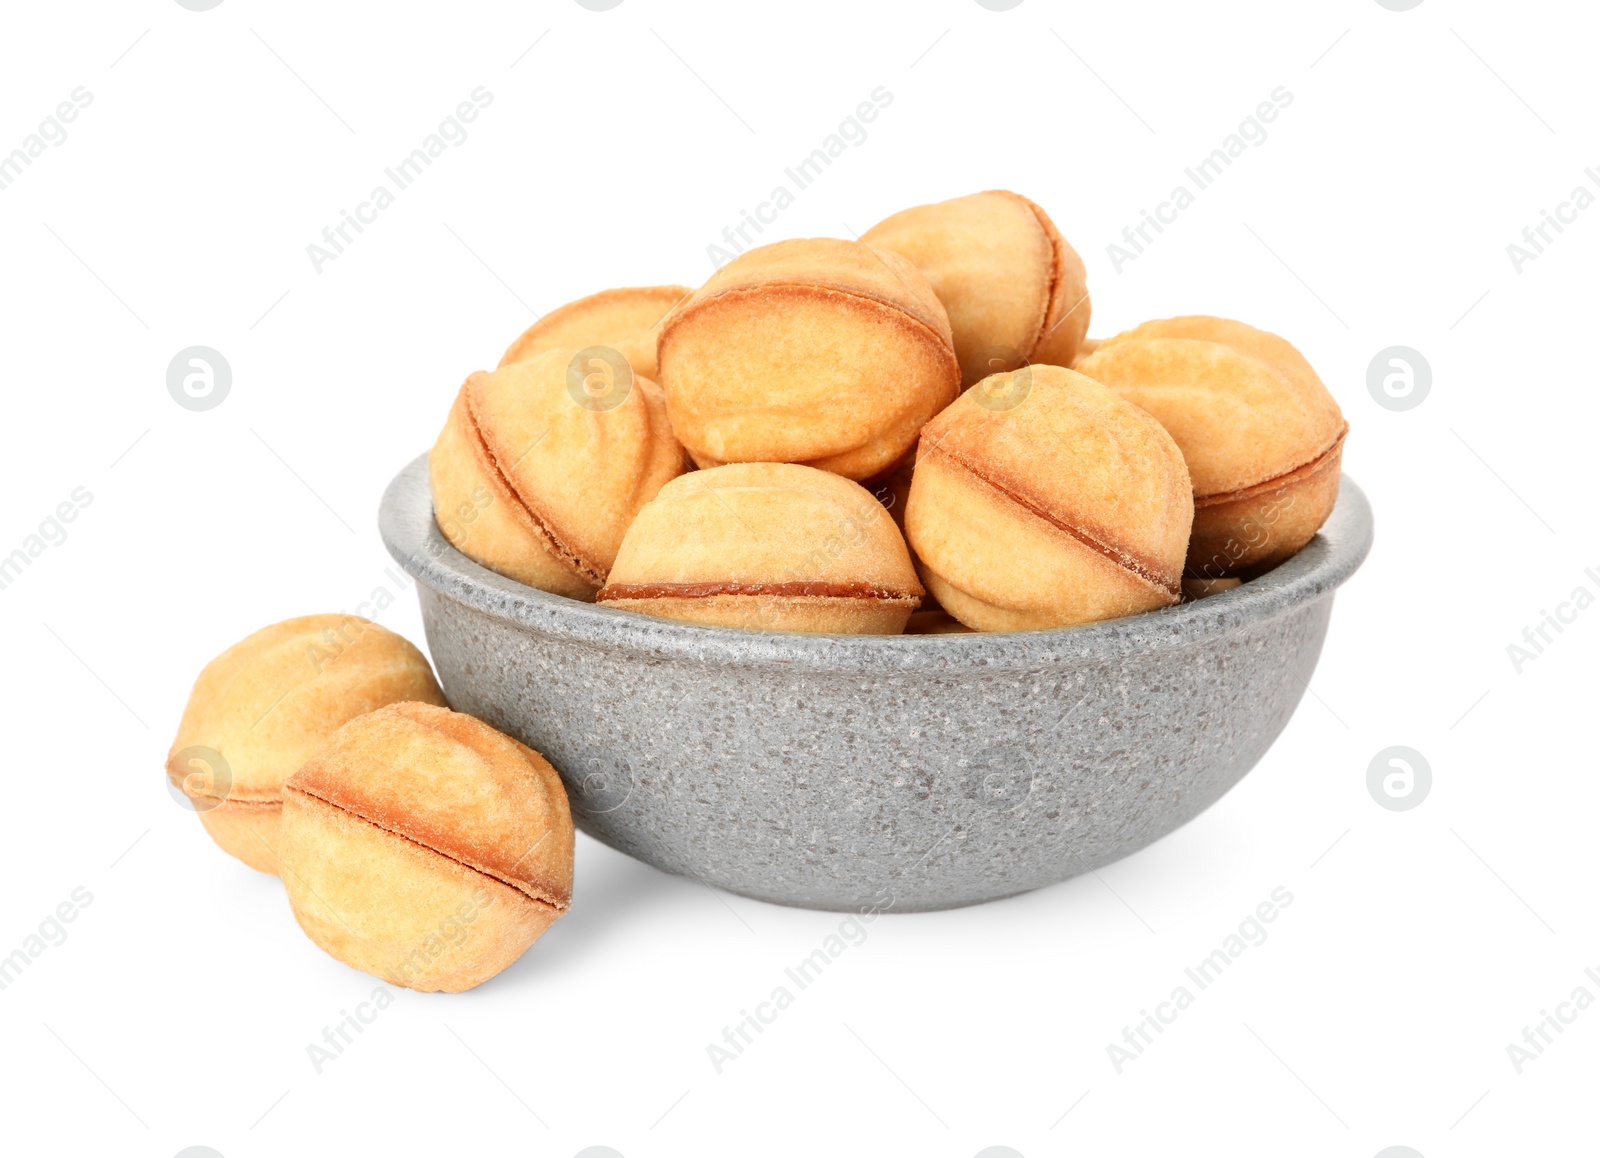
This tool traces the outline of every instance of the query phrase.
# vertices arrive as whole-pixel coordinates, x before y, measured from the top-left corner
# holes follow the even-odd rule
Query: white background
[[[1429,1],[1406,13],[1373,2],[1095,5],[1031,0],[999,13],[969,1],[772,4],[632,0],[600,13],[566,0],[439,5],[236,0],[196,13],[167,0],[8,6],[0,34],[0,150],[10,150],[80,84],[94,102],[0,197],[0,303],[5,351],[2,555],[79,487],[94,501],[1,597],[7,783],[0,954],[11,952],[80,885],[94,901],[0,998],[0,1110],[7,1152],[168,1156],[197,1143],[243,1156],[474,1152],[566,1156],[603,1143],[625,1155],[1018,1154],[1370,1155],[1402,1143],[1425,1155],[1569,1154],[1592,1145],[1600,1007],[1588,1010],[1518,1075],[1505,1048],[1599,967],[1594,710],[1600,610],[1590,609],[1518,674],[1506,648],[1600,567],[1594,500],[1597,206],[1517,273],[1505,248],[1600,166],[1593,7]],[[161,764],[194,674],[222,647],[273,620],[393,597],[379,621],[421,642],[415,596],[392,579],[374,524],[382,487],[431,441],[464,374],[489,365],[536,313],[609,285],[703,281],[712,243],[879,85],[894,101],[765,238],[858,233],[897,208],[998,186],[1039,200],[1089,263],[1096,336],[1177,312],[1234,316],[1290,337],[1319,369],[1352,422],[1344,466],[1371,496],[1379,526],[1372,558],[1342,593],[1312,690],[1274,749],[1226,799],[1180,832],[1097,874],[977,909],[882,918],[736,1062],[715,1073],[705,1048],[838,925],[839,916],[768,906],[663,875],[580,836],[573,911],[503,976],[459,997],[404,992],[338,1060],[316,1074],[305,1049],[377,984],[325,956],[297,930],[277,882],[224,856],[164,789]],[[1293,905],[1138,1061],[1116,1073],[1105,1049],[1279,885]],[[305,249],[479,85],[494,98],[469,132],[334,262],[315,272]],[[1146,253],[1116,273],[1106,248],[1280,85],[1293,105]],[[1367,794],[1367,762],[1392,743],[1424,752],[1435,780],[1421,807],[1393,813]],[[196,343],[222,351],[235,379],[222,406],[193,414],[166,393],[167,362]],[[1432,364],[1433,392],[1409,413],[1380,408],[1365,387],[1369,361],[1402,343]]]

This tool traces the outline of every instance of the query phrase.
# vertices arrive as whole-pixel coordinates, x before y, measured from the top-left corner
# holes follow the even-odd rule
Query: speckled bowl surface
[[[961,906],[1027,891],[1105,865],[1165,835],[1215,802],[1256,763],[1288,722],[1316,665],[1337,587],[1359,567],[1372,541],[1372,515],[1364,494],[1346,478],[1332,517],[1306,549],[1264,577],[1202,601],[1074,629],[1016,633],[873,637],[761,633],[683,624],[567,600],[495,575],[453,550],[434,525],[425,456],[406,466],[384,495],[379,521],[387,548],[417,583],[431,655],[450,703],[519,738],[549,758],[566,781],[579,828],[652,865],[762,900],[824,909],[916,911]]]

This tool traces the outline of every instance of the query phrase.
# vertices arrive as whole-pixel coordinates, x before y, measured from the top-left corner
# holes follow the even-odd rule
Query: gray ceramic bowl
[[[484,569],[451,548],[435,526],[424,457],[395,478],[384,497],[379,522],[388,550],[416,580],[431,654],[449,701],[541,751],[564,776],[580,829],[656,867],[763,900],[823,909],[931,910],[991,900],[1057,882],[1123,857],[1181,826],[1217,800],[1255,764],[1288,722],[1317,663],[1336,589],[1363,561],[1373,536],[1370,505],[1348,478],[1324,530],[1299,554],[1263,578],[1199,602],[1075,629],[1020,633],[882,637],[771,634],[688,625],[577,602],[534,590]]]

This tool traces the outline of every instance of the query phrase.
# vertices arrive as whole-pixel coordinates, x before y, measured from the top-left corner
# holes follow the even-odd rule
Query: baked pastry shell
[[[475,373],[461,387],[429,459],[438,522],[457,549],[510,578],[571,598],[590,600],[604,581],[625,532],[640,507],[685,467],[683,451],[673,436],[659,387],[624,364],[614,387],[618,396],[592,401],[575,392],[572,367],[581,352],[560,347],[505,366],[491,374]]]
[[[351,721],[286,784],[280,845],[285,885],[297,919],[309,936],[336,959],[397,984],[419,989],[457,991],[479,984],[514,961],[570,904],[574,835],[566,794],[557,773],[539,754],[472,717],[428,705],[405,702]],[[442,930],[448,930],[449,954],[432,952]],[[462,915],[462,905],[478,900],[470,920]]]
[[[657,358],[673,430],[699,466],[708,467],[734,462],[788,462],[805,464],[859,481],[883,473],[911,448],[922,425],[954,398],[960,377],[945,311],[921,274],[905,259],[852,242],[809,238],[755,249],[723,268],[665,321]]]
[[[1194,316],[1151,321],[1108,339],[1078,366],[1160,420],[1184,451],[1195,489],[1195,522],[1185,572],[1194,578],[1217,578],[1278,564],[1304,546],[1331,512],[1337,497],[1343,443],[1349,428],[1333,398],[1302,354],[1281,337],[1229,319]]]
[[[898,634],[923,593],[904,542],[890,515],[867,489],[840,476],[794,463],[732,464],[684,476],[665,486],[630,528],[600,602],[641,613],[719,626],[804,632]]]
[[[978,630],[997,631],[1066,626],[1153,609],[1176,601],[1193,509],[1189,477],[1176,443],[1152,418],[1098,383],[1064,368],[1041,366],[979,382],[923,432],[905,514],[906,534],[930,594],[959,621]]]
[[[369,620],[351,615],[321,614],[289,619],[256,631],[212,659],[197,677],[164,767],[170,783],[189,798],[208,834],[222,849],[258,871],[276,873],[280,807],[284,784],[346,721],[396,701],[413,700],[442,705],[446,702],[426,658],[407,640]],[[226,785],[195,772],[194,750],[217,752],[228,769]]]
[[[619,350],[639,375],[653,379],[657,377],[656,346],[660,325],[670,311],[694,292],[687,287],[670,285],[609,289],[566,304],[544,315],[513,342],[500,360],[499,367],[526,360],[552,349],[582,349],[593,346],[609,346]]]
[[[969,386],[995,372],[1027,364],[1071,366],[1089,325],[1091,308],[1084,263],[1040,205],[1021,195],[1007,190],[992,190],[900,211],[869,229],[861,241],[904,255],[927,276],[950,314],[954,344],[962,369],[962,386]]]

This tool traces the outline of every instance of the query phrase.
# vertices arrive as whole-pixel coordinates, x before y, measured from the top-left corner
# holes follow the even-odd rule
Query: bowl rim
[[[1012,632],[890,636],[806,634],[714,627],[652,617],[543,592],[489,570],[454,549],[436,525],[425,453],[404,466],[386,488],[379,510],[379,530],[388,552],[415,581],[439,594],[496,619],[575,645],[631,650],[649,658],[713,664],[772,665],[834,673],[916,668],[946,670],[1037,668],[1067,664],[1100,663],[1205,644],[1228,632],[1284,614],[1329,594],[1353,574],[1368,554],[1373,538],[1373,513],[1364,492],[1343,474],[1336,505],[1320,531],[1300,552],[1263,576],[1217,595],[1132,616],[1072,627]]]

